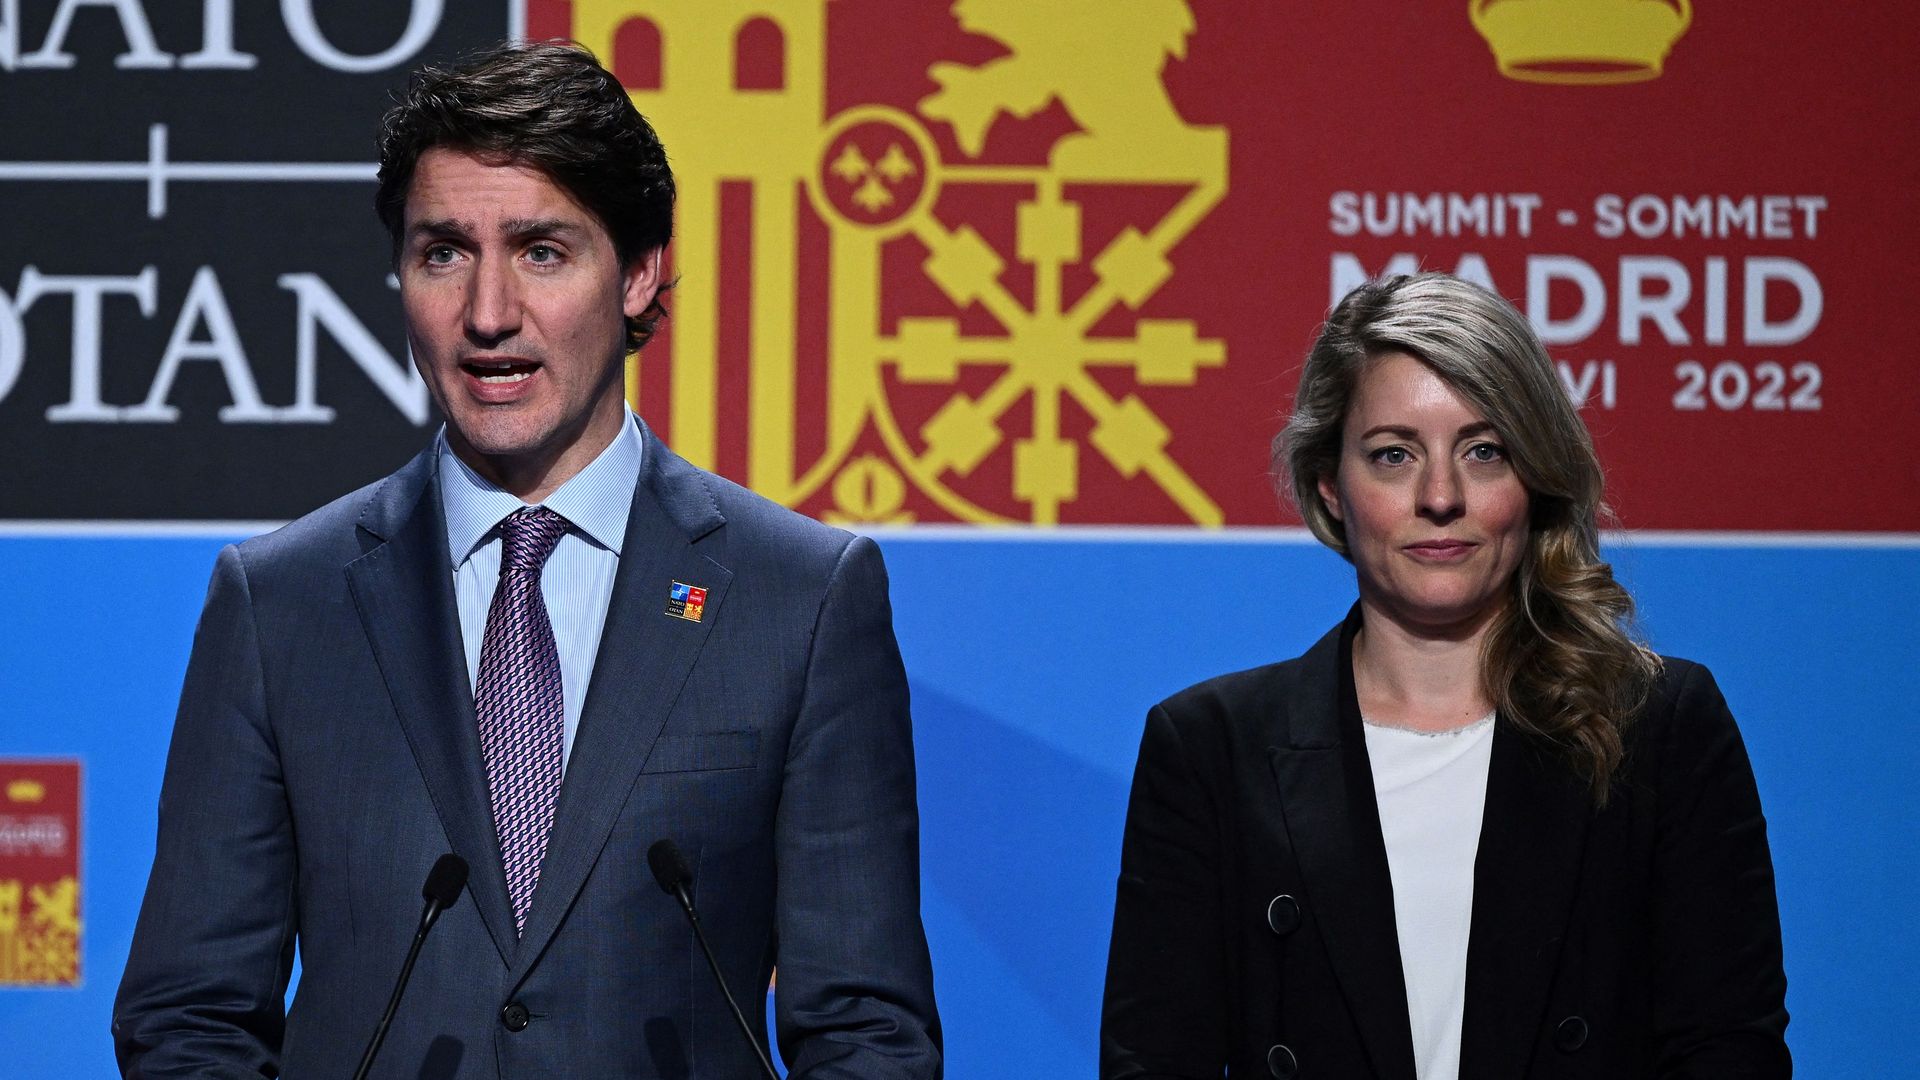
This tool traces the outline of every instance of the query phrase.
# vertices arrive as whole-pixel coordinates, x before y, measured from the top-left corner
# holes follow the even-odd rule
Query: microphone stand
[[[754,1052],[767,1077],[771,1080],[781,1080],[727,985],[715,955],[704,934],[698,914],[687,887],[691,880],[691,872],[674,842],[668,838],[653,844],[648,853],[649,863],[660,886],[677,900],[691,926],[729,1009]]]
[[[449,853],[436,861],[428,876],[423,892],[426,904],[389,1001],[353,1076],[353,1080],[365,1080],[391,1024],[426,936],[442,912],[456,901],[468,875],[468,866],[459,856]]]

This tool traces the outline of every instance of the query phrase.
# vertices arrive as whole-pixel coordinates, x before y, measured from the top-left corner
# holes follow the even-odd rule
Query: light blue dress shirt
[[[636,420],[629,410],[620,432],[603,452],[540,503],[565,518],[570,525],[542,569],[542,593],[553,629],[562,674],[564,719],[563,768],[570,756],[604,626],[644,451]],[[476,685],[488,609],[498,584],[502,544],[496,527],[506,516],[528,504],[483,479],[451,451],[443,428],[436,442],[438,474],[446,520],[457,607],[470,687]]]

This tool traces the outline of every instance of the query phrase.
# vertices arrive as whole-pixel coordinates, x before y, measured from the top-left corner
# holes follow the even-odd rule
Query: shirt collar
[[[594,544],[620,555],[643,456],[643,445],[634,416],[628,409],[618,435],[596,458],[547,497],[542,504],[564,517],[575,531]],[[527,504],[483,478],[451,451],[443,426],[435,441],[441,496],[446,519],[448,545],[453,564],[458,568],[486,541],[503,518]]]

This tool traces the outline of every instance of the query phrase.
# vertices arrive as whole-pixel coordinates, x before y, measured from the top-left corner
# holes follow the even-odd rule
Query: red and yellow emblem
[[[1452,271],[1508,297],[1534,321],[1607,466],[1609,499],[1635,528],[1913,531],[1920,516],[1910,467],[1883,454],[1853,454],[1859,484],[1833,485],[1802,448],[1851,445],[1915,412],[1914,386],[1869,311],[1902,310],[1898,290],[1870,268],[1899,263],[1911,209],[1897,198],[1903,117],[1872,79],[1902,62],[1895,37],[1864,42],[1834,19],[1804,19],[1777,1],[1698,36],[1692,0],[1463,0],[1395,8],[1190,0],[525,0],[525,34],[576,39],[605,61],[666,142],[679,185],[668,321],[630,367],[629,400],[682,455],[806,514],[845,525],[1202,526],[1297,525],[1267,474],[1306,349],[1332,303],[1369,277],[1425,269]],[[1887,105],[1834,116],[1819,103],[1846,98]],[[1822,163],[1859,158],[1880,166],[1837,173]]]
[[[80,765],[78,761],[0,761],[0,986],[78,986],[80,979],[79,965],[81,924],[79,880],[80,824]]]
[[[1115,515],[1113,502],[1151,494],[1167,520],[1218,526],[1223,510],[1182,463],[1190,453],[1140,388],[1187,388],[1226,361],[1225,344],[1175,303],[1141,311],[1179,274],[1174,250],[1227,192],[1228,132],[1187,123],[1162,80],[1162,67],[1183,54],[1195,20],[1185,0],[1144,0],[1122,21],[1096,0],[971,0],[910,14],[886,5],[890,49],[862,39],[864,14],[825,0],[530,0],[528,36],[568,35],[592,49],[618,75],[672,152],[679,200],[672,260],[681,281],[664,334],[636,362],[629,397],[682,455],[818,517],[848,523],[1040,523],[1137,518],[1139,507]],[[1102,44],[1091,54],[1063,25],[1099,26]],[[998,45],[1003,55],[974,64],[955,58]]]

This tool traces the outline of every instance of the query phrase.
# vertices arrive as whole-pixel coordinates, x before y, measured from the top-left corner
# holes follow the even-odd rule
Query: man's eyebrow
[[[499,230],[501,235],[510,238],[522,238],[543,235],[573,238],[582,234],[584,230],[579,224],[560,218],[537,218],[533,219],[508,219],[502,222]]]
[[[408,231],[410,237],[434,237],[465,238],[471,235],[472,231],[470,224],[456,219],[447,218],[416,221]]]

